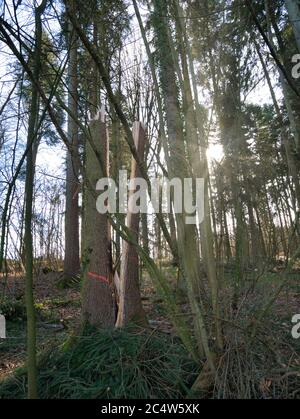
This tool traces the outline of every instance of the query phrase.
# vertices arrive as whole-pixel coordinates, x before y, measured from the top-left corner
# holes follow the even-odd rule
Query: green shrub
[[[13,321],[18,320],[22,320],[26,319],[26,308],[24,302],[21,300],[16,300],[8,299],[7,297],[3,297],[5,298],[0,300],[0,313],[5,316],[6,320],[10,320]]]

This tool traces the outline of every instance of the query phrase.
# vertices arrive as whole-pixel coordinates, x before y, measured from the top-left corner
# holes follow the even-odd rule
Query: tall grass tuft
[[[92,329],[86,329],[81,337],[75,337],[62,347],[42,356],[39,365],[39,397],[43,399],[113,399],[124,398],[128,399],[141,398],[178,398],[187,396],[199,368],[187,353],[180,343],[161,333],[142,330],[133,332],[124,330],[96,331]],[[24,369],[0,384],[0,399],[26,398],[26,374]]]

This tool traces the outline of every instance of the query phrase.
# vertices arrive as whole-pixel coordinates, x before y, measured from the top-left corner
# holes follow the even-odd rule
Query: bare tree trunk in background
[[[104,113],[101,113],[101,120],[97,119],[91,120],[90,127],[91,138],[87,140],[86,149],[85,185],[84,196],[83,238],[84,240],[82,247],[83,251],[84,283],[83,288],[83,321],[100,328],[106,328],[113,327],[115,323],[115,304],[113,296],[113,287],[110,230],[110,226],[107,214],[101,214],[97,211],[96,204],[96,185],[98,180],[108,175],[108,140],[104,118]],[[102,169],[100,166],[100,160],[102,163]]]
[[[39,111],[39,95],[36,86],[32,83],[32,91],[30,108],[27,141],[27,145],[29,149],[27,156],[26,163],[25,198],[25,221],[24,219],[25,231],[24,243],[25,249],[25,267],[26,273],[25,292],[27,319],[27,360],[28,382],[28,399],[35,399],[38,397],[37,378],[36,345],[36,322],[33,289],[33,251],[32,220],[33,194],[34,189],[35,167],[36,156],[38,145],[38,138],[37,134]],[[38,81],[40,77],[41,63],[42,25],[41,20],[41,16],[45,10],[47,1],[44,0],[40,6],[35,9],[35,35],[34,66],[33,71],[35,79]]]
[[[170,230],[172,241],[173,239],[175,243],[177,241],[176,226],[173,211],[170,211],[170,213],[168,215]],[[177,265],[178,265],[178,260],[173,260],[173,263]]]
[[[142,242],[144,251],[148,254],[146,255],[150,255],[149,239],[148,222],[148,217],[147,213],[142,213],[141,215],[142,233]]]
[[[190,171],[189,163],[187,162],[183,131],[183,126],[180,112],[178,87],[176,81],[176,73],[168,29],[167,15],[168,13],[166,3],[155,0],[153,3],[154,8],[153,21],[153,26],[158,54],[160,81],[162,88],[162,93],[164,101],[168,136],[168,145],[165,149],[172,149],[168,161],[168,169],[169,177],[179,177],[181,180],[189,177]],[[177,227],[179,260],[183,270],[187,285],[187,292],[191,308],[194,315],[194,329],[200,357],[205,354],[212,371],[215,371],[214,363],[209,344],[207,331],[202,312],[202,308],[197,299],[197,294],[203,296],[203,275],[201,271],[198,244],[198,236],[196,226],[185,224],[184,214],[176,214],[176,221]]]
[[[284,129],[284,123],[282,114],[276,97],[268,71],[259,48],[258,44],[254,42],[261,63],[263,68],[266,79],[271,95],[277,116],[279,119],[281,127],[281,134],[286,154],[289,171],[293,179],[298,210],[300,209],[300,193],[299,170],[298,164],[291,140],[288,136]],[[282,87],[284,98],[292,132],[293,132],[295,142],[296,150],[299,150],[299,139],[300,133],[299,133],[295,122],[295,118],[290,99],[289,91],[290,91],[289,87],[280,69],[279,68],[280,82]],[[265,7],[267,16],[268,28],[268,35],[271,45],[274,46],[272,34],[270,6],[268,0],[265,0]]]
[[[123,240],[120,280],[119,310],[118,312],[117,327],[123,327],[129,323],[141,325],[147,324],[147,320],[142,305],[139,282],[139,260],[137,251],[135,246]],[[133,129],[133,134],[136,148],[140,159],[143,160],[145,143],[145,131],[140,122],[135,122]],[[127,217],[127,226],[132,233],[135,240],[138,241],[139,233],[139,227],[140,215],[132,213],[129,206]],[[131,180],[141,176],[136,161],[132,158],[131,173]],[[128,193],[131,195],[136,191],[136,187]]]
[[[120,145],[121,141],[121,129],[119,120],[113,108],[111,109],[112,117],[111,137],[110,148],[112,156],[111,163],[111,174],[113,179],[114,179],[117,185],[118,182],[119,170],[121,170],[122,166]],[[119,262],[121,255],[121,238],[119,233],[115,231],[115,258],[116,262]],[[120,222],[125,223],[125,215],[118,212],[119,206],[119,194],[117,194],[117,215],[120,220]]]
[[[79,166],[78,161],[79,157],[78,152],[78,127],[76,121],[72,116],[68,115],[68,137],[70,145],[70,151],[67,152],[66,191],[66,202],[65,225],[65,247],[64,270],[64,282],[78,274],[80,270],[79,243],[79,229],[78,182]],[[77,117],[78,111],[78,86],[77,63],[77,36],[71,23],[69,23],[69,43],[70,53],[68,69],[68,107],[73,115]]]
[[[299,98],[291,88],[290,84],[289,84],[283,71],[279,68],[280,83],[282,88],[285,103],[287,111],[291,129],[294,137],[294,144],[296,149],[293,157],[297,158],[298,162],[296,163],[299,171],[299,165],[298,165],[300,153],[300,128],[298,118],[295,116],[299,115]],[[264,0],[266,15],[269,44],[275,49],[275,44],[274,46],[272,26],[279,46],[279,53],[284,65],[288,68],[287,57],[285,55],[285,47],[280,31],[279,27],[274,16],[274,12],[272,8],[273,4],[268,1],[270,0]],[[292,151],[293,147],[294,146],[290,145]],[[290,60],[289,56],[288,60]]]
[[[286,7],[288,11],[289,17],[294,33],[297,45],[299,51],[300,53],[300,4],[299,0],[285,0]]]
[[[182,94],[185,102],[185,114],[189,153],[190,161],[194,177],[199,178],[204,178],[204,219],[200,226],[201,247],[203,252],[205,266],[209,282],[216,330],[217,342],[221,349],[223,345],[223,341],[220,322],[219,324],[219,304],[218,297],[219,287],[216,269],[216,262],[214,252],[214,238],[211,219],[211,209],[209,191],[209,171],[206,153],[206,141],[203,127],[204,123],[202,119],[201,114],[193,62],[185,29],[182,23],[184,16],[183,12],[177,0],[175,0],[177,13],[175,13],[176,19],[176,25],[179,37],[179,52],[182,64],[183,80],[183,90]],[[193,85],[194,102],[193,103],[192,87],[189,79],[191,78]],[[187,58],[188,59],[190,68],[188,66]]]

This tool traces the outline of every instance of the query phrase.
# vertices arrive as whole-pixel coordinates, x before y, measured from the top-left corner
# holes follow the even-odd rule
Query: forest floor
[[[37,325],[37,340],[39,353],[52,347],[57,347],[65,341],[69,335],[80,328],[81,297],[79,289],[62,289],[57,286],[57,282],[62,274],[51,272],[46,274],[40,274],[35,281],[35,299],[38,316]],[[26,353],[26,329],[24,299],[24,280],[21,276],[10,277],[5,281],[0,281],[0,302],[2,310],[6,312],[7,322],[7,340],[0,340],[0,380],[9,376],[13,373],[14,369],[24,364]],[[273,306],[267,327],[270,328],[270,334],[278,334],[285,343],[279,350],[283,352],[279,354],[282,364],[299,368],[299,389],[300,387],[300,340],[291,339],[292,320],[294,314],[300,313],[300,274],[296,272],[291,277],[290,285],[280,295]],[[166,314],[162,299],[157,294],[149,278],[145,274],[142,289],[143,304],[151,327],[167,334],[174,336],[175,332]],[[278,273],[268,273],[256,286],[254,295],[249,294],[246,311],[250,317],[248,320],[251,322],[251,312],[255,309],[258,301],[272,294],[278,285],[279,277]],[[270,383],[266,377],[261,379],[262,392],[268,392],[268,387]],[[188,310],[187,302],[181,301],[181,308],[183,312]],[[173,269],[167,269],[170,278],[174,278]],[[224,291],[225,295],[228,291],[225,283]],[[230,326],[226,333],[231,334]]]
[[[81,298],[79,287],[62,289],[57,285],[62,273],[51,272],[46,274],[40,274],[36,279],[34,287],[35,299],[37,314],[37,345],[40,353],[51,345],[57,346],[67,338],[70,332],[80,328]],[[7,317],[7,340],[0,340],[0,380],[12,373],[14,369],[24,364],[26,353],[26,330],[24,296],[24,278],[20,276],[10,276],[5,280],[0,281],[0,304]],[[166,318],[164,309],[162,305],[162,299],[157,296],[148,278],[144,283],[142,291],[143,304],[151,326],[167,333],[174,333],[171,323]]]

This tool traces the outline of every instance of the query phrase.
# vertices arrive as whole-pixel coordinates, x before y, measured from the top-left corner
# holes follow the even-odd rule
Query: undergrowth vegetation
[[[40,392],[39,397],[45,399],[57,399],[64,398],[68,399],[147,398],[178,398],[188,396],[191,387],[197,376],[200,367],[192,360],[179,342],[161,333],[142,330],[138,332],[129,332],[122,330],[116,330],[101,332],[89,329],[84,331],[83,336],[70,338],[65,344],[58,348],[41,355],[39,363],[39,375],[38,379]],[[8,379],[0,383],[0,398],[26,398],[26,372],[23,368],[18,370]]]
[[[290,337],[282,318],[269,317],[258,329],[254,339],[240,326],[229,324],[226,328],[227,340],[223,355],[217,359],[217,379],[212,381],[201,363],[197,364],[193,361],[177,338],[173,338],[167,334],[156,331],[142,330],[137,331],[121,330],[97,331],[93,329],[85,329],[82,335],[69,338],[58,347],[45,350],[39,355],[39,397],[43,399],[148,399],[154,398],[165,399],[186,397],[228,399],[267,399],[298,398],[300,393],[300,343]],[[0,381],[0,399],[13,398],[26,398],[27,385],[26,368],[20,367],[10,377]]]
[[[293,339],[291,333],[291,317],[296,308],[299,291],[298,276],[292,277],[288,287],[261,321],[257,321],[258,315],[269,299],[279,281],[275,275],[262,277],[258,282],[252,277],[247,281],[248,286],[240,300],[238,312],[231,313],[230,308],[223,314],[222,323],[223,332],[226,337],[224,350],[222,354],[215,353],[217,373],[213,380],[201,361],[197,365],[177,338],[173,337],[172,329],[167,327],[167,323],[158,323],[161,330],[123,330],[97,331],[93,329],[85,329],[76,336],[72,330],[76,330],[75,325],[61,329],[47,328],[49,321],[59,322],[61,310],[80,308],[80,301],[64,297],[46,298],[36,306],[38,317],[39,381],[39,397],[46,399],[74,399],[81,398],[92,399],[175,398],[190,397],[224,399],[242,399],[300,398],[300,339]],[[8,339],[0,342],[0,367],[4,358],[18,366],[24,365],[26,342],[24,303],[20,300],[3,299],[0,307],[8,318],[7,327]],[[16,370],[9,368],[11,374],[4,374],[0,386],[0,399],[13,398],[26,398],[27,389],[26,368],[22,367]],[[152,318],[160,318],[165,316],[164,308],[155,295],[150,295],[153,309]],[[225,293],[230,289],[230,280],[226,277]],[[255,289],[251,289],[251,278],[255,284]],[[210,339],[212,346],[214,338],[211,334]],[[209,323],[213,319],[207,318],[205,322]]]
[[[24,302],[21,300],[14,299],[10,299],[6,297],[3,297],[0,302],[0,314],[4,315],[7,321],[8,320],[25,320],[26,318],[26,308]]]
[[[217,379],[215,382],[212,397],[216,399],[294,399],[300,397],[300,361],[299,357],[300,349],[300,342],[292,338],[286,326],[282,324],[282,319],[269,319],[257,329],[255,338],[251,338],[251,333],[244,329],[235,328],[228,332],[228,336],[225,350],[223,355],[220,360],[217,372]]]

